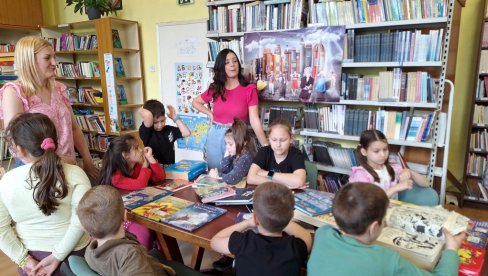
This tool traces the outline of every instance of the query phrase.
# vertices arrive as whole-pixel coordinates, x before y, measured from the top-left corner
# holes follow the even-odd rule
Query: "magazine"
[[[236,195],[228,197],[214,201],[215,205],[243,205],[252,204],[253,202],[253,197],[255,190],[255,188],[236,188],[235,191]]]
[[[168,191],[161,190],[154,187],[146,187],[146,188],[130,192],[122,197],[124,204],[125,208],[130,209],[134,209],[138,207],[163,197],[174,194],[172,192]]]
[[[226,210],[221,208],[205,204],[200,203],[196,203],[179,211],[171,215],[166,217],[161,220],[163,222],[182,229],[189,231],[193,231],[198,228],[208,223],[218,217],[224,214]]]
[[[222,179],[214,178],[208,175],[200,175],[194,182],[193,187],[197,188],[200,187],[206,187],[217,186],[226,185],[226,184]]]
[[[192,185],[193,183],[187,180],[179,179],[166,179],[163,184],[155,186],[155,188],[162,189],[174,192],[190,187],[192,187]]]
[[[216,200],[225,198],[236,195],[235,189],[228,187],[224,184],[225,185],[219,185],[206,187],[196,188],[195,190],[196,194],[201,198],[202,203],[206,203],[215,201]]]
[[[132,210],[135,213],[153,220],[158,221],[167,216],[177,212],[184,208],[189,206],[193,204],[193,202],[183,199],[178,198],[173,196],[167,196],[151,202],[139,207]]]
[[[295,194],[295,208],[304,213],[310,216],[315,216],[331,212],[332,210],[332,202],[335,194],[333,194],[311,189],[308,189],[303,192]]]
[[[177,179],[192,180],[194,179],[207,170],[207,166],[206,162],[202,161],[192,160],[181,160],[176,163],[164,167],[167,179]]]

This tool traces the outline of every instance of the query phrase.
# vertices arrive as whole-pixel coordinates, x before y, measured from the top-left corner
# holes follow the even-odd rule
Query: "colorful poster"
[[[192,107],[192,100],[203,92],[203,63],[175,63],[175,70],[177,102],[177,113],[182,114],[200,114],[197,110]]]
[[[210,126],[209,124],[209,120],[207,117],[203,117],[186,115],[178,115],[181,119],[188,127],[191,131],[191,135],[185,138],[179,139],[177,141],[178,148],[182,149],[186,149],[199,151],[203,151],[207,136],[207,132]]]
[[[345,28],[344,26],[328,26],[324,27],[301,28],[297,30],[270,32],[253,32],[244,34],[244,75],[254,82],[261,80],[266,82],[266,86],[260,95],[263,99],[309,102],[322,102],[339,101],[340,90]]]
[[[111,53],[104,53],[104,62],[107,87],[108,100],[109,114],[110,120],[109,124],[110,128],[110,132],[118,132],[120,128],[119,127],[118,122],[117,101],[115,84],[114,75],[114,66],[113,57]]]

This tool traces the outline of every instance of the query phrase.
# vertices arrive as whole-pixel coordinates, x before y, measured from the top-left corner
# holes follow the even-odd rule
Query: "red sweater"
[[[133,169],[132,175],[129,177],[124,176],[120,170],[116,170],[112,177],[112,185],[120,189],[129,190],[135,190],[143,188],[147,186],[150,179],[154,182],[159,182],[165,180],[165,172],[158,163],[149,163],[150,167],[144,169],[141,164],[137,163]]]

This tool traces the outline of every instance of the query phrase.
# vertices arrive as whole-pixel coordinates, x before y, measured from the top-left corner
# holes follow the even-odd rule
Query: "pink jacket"
[[[357,166],[352,168],[352,171],[349,177],[349,182],[365,182],[375,184],[379,186],[386,191],[388,189],[393,186],[397,184],[398,182],[396,179],[398,179],[399,174],[403,171],[403,169],[400,165],[395,163],[391,163],[396,175],[395,179],[386,185],[381,185],[380,183],[376,182],[375,182],[373,177],[366,169],[361,166]]]

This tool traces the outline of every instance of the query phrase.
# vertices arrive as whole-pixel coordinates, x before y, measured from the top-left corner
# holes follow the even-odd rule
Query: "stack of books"
[[[174,164],[164,167],[167,179],[181,179],[190,181],[196,178],[201,174],[207,171],[207,167],[206,162],[202,161],[190,160],[182,160]]]
[[[459,275],[465,276],[470,275],[481,275],[481,271],[483,267],[486,253],[486,249],[488,237],[488,222],[480,221],[476,220],[472,220],[468,222],[467,234],[468,234],[466,238],[463,242],[460,249],[458,250],[458,254],[460,258]]]

